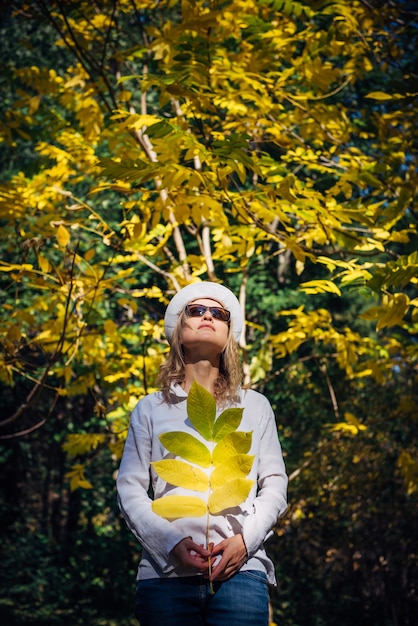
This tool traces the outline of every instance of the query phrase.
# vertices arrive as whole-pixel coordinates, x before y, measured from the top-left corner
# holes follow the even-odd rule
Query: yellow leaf
[[[32,115],[36,113],[39,107],[41,100],[41,96],[39,95],[40,96],[35,96],[29,99],[29,114]]]
[[[94,248],[91,248],[85,253],[84,258],[87,262],[89,261],[94,257],[95,253],[95,252]]]
[[[365,425],[361,424],[361,423],[353,414],[349,412],[345,412],[344,414],[345,420],[346,418],[347,423],[354,425],[358,430],[366,430],[367,428]]]
[[[70,239],[70,235],[68,230],[61,224],[58,228],[57,231],[57,239],[60,246],[65,247],[68,243]]]
[[[17,325],[13,324],[8,328],[7,333],[7,339],[10,341],[18,343],[20,341],[21,337],[21,331],[19,327]]]
[[[394,326],[402,321],[409,305],[409,299],[404,293],[398,293],[388,299],[388,305],[382,307],[384,312],[377,322],[377,330],[380,330],[385,327],[390,327]]]
[[[328,292],[338,294],[336,295],[341,295],[341,291],[332,281],[326,280],[312,280],[301,284],[300,287],[302,290],[309,294],[321,293]]]
[[[117,330],[117,326],[113,321],[113,320],[108,319],[104,324],[104,331],[108,334],[110,335],[115,334],[116,330]]]
[[[73,371],[70,366],[69,368],[68,366],[64,368],[64,379],[67,386],[71,381],[73,375]]]
[[[118,98],[120,102],[128,102],[132,97],[132,92],[127,90],[121,90],[118,95]]]
[[[297,506],[293,513],[292,518],[294,521],[298,521],[305,518],[306,517],[305,514],[300,506]]]
[[[133,229],[133,238],[136,239],[140,239],[144,237],[146,233],[146,225],[142,223],[135,223]]]
[[[254,459],[254,455],[240,454],[229,458],[228,460],[218,466],[212,473],[210,477],[210,482],[211,488],[215,490],[231,480],[245,477],[250,472]]]
[[[326,265],[329,270],[332,271],[337,267],[339,267],[349,269],[351,268],[350,263],[344,261],[332,259],[322,256],[317,256],[316,261],[325,265]]]
[[[380,91],[374,91],[366,95],[367,98],[384,101],[385,100],[389,100],[393,99],[393,96],[384,92]]]
[[[211,455],[209,450],[205,445],[190,434],[180,431],[174,431],[161,434],[159,438],[161,442],[168,451],[188,461],[196,464],[202,467],[209,467],[211,463]]]
[[[157,514],[167,519],[175,519],[187,517],[200,517],[207,514],[207,507],[204,501],[199,498],[191,496],[172,495],[170,496],[165,496],[156,500],[152,504],[152,510]]]
[[[76,465],[72,466],[71,470],[65,474],[65,478],[67,478],[70,482],[70,486],[71,492],[78,488],[91,489],[93,485],[88,481],[87,481],[84,475],[84,467],[81,463]]]
[[[300,276],[304,270],[305,266],[305,263],[300,261],[301,260],[296,260],[295,267],[297,275]]]
[[[239,454],[246,454],[250,449],[252,441],[252,432],[233,432],[223,438],[216,446],[212,455],[212,464],[216,467],[225,462],[230,457]]]
[[[295,178],[293,175],[289,175],[282,181],[278,187],[278,190],[281,196],[283,196],[287,201],[293,202],[297,200],[297,196],[293,193],[292,186],[295,182]]]
[[[226,483],[214,491],[210,496],[208,505],[209,511],[213,516],[226,510],[237,506],[245,501],[248,496],[255,481],[243,478],[237,478]]]
[[[209,480],[207,476],[202,470],[180,460],[169,459],[165,459],[151,463],[158,476],[170,484],[187,489],[204,492],[209,488]]]
[[[363,283],[368,280],[372,277],[371,273],[364,269],[359,269],[355,270],[353,269],[344,273],[341,278],[341,283],[349,283],[357,281],[357,280],[361,280]]]
[[[359,432],[359,429],[354,424],[350,424],[345,422],[338,422],[340,423],[332,424],[327,424],[327,425],[331,431],[340,431],[349,433],[355,435]]]
[[[49,259],[47,259],[41,255],[39,255],[38,258],[38,263],[40,268],[42,272],[46,273],[50,272],[51,268],[51,266],[48,260]]]
[[[403,475],[405,486],[406,486],[408,495],[418,492],[418,463],[407,451],[403,450],[400,455],[398,459],[397,464],[401,471]]]

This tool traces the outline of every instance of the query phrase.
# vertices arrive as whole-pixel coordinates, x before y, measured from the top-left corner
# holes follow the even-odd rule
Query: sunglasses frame
[[[231,318],[231,314],[228,310],[223,307],[209,306],[201,304],[194,304],[192,303],[185,306],[185,313],[187,317],[202,317],[209,311],[212,317],[217,320],[229,323]],[[201,313],[193,315],[191,312],[192,309],[198,310],[196,308],[200,308]],[[226,317],[219,316],[219,312],[224,312],[226,315]]]

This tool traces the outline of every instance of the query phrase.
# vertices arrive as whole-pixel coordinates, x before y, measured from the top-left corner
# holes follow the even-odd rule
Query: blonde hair
[[[229,324],[228,338],[224,349],[221,354],[219,370],[219,375],[215,382],[214,395],[217,404],[221,406],[238,400],[239,396],[239,390],[242,380],[242,370],[238,352],[238,347],[233,334],[232,323],[232,319]],[[165,362],[161,365],[157,383],[160,387],[165,401],[169,403],[173,401],[173,394],[170,388],[172,383],[182,384],[185,379],[185,363],[181,339],[186,317],[184,309],[179,316],[177,323],[172,336],[169,354]]]

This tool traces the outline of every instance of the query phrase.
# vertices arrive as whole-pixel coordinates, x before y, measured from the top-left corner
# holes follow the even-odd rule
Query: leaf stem
[[[209,585],[210,595],[214,595],[215,593],[213,586],[213,583],[210,579],[211,574],[212,572],[212,568],[211,555],[209,555],[208,558],[208,567],[209,581]],[[207,542],[207,549],[210,550],[209,531],[209,522],[210,514],[208,509],[207,518],[206,540]]]

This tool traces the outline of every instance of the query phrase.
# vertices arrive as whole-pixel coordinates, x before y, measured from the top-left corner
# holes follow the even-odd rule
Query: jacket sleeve
[[[258,454],[257,483],[257,493],[253,505],[252,513],[244,520],[242,532],[249,557],[253,556],[264,542],[279,517],[284,514],[287,509],[287,486],[288,482],[274,415],[269,402],[264,398],[265,402],[263,407],[261,423],[260,444]]]
[[[140,543],[151,555],[163,572],[167,572],[174,568],[174,563],[170,564],[170,551],[186,536],[180,532],[167,520],[156,514],[152,510],[152,500],[149,496],[150,478],[150,467],[152,447],[152,436],[149,418],[149,404],[146,397],[138,403],[132,414],[127,438],[116,482],[118,503],[121,512],[128,526]]]

